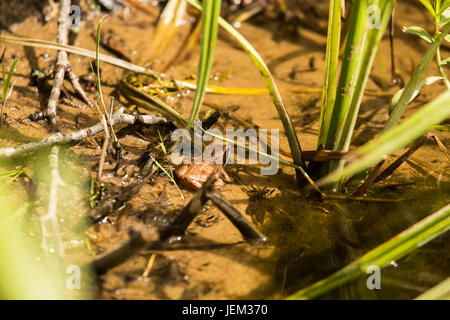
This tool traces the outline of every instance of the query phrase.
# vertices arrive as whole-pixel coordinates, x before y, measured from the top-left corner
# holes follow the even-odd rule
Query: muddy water
[[[226,198],[268,237],[267,246],[254,247],[242,242],[242,236],[214,206],[208,207],[192,224],[183,243],[175,249],[163,251],[144,251],[100,277],[99,290],[93,294],[100,298],[113,299],[247,299],[280,298],[330,274],[449,202],[450,192],[447,160],[434,144],[428,143],[422,148],[388,180],[373,187],[368,196],[386,200],[382,203],[370,201],[319,201],[297,190],[292,169],[283,167],[276,176],[261,176],[257,167],[228,166],[227,170],[234,175],[234,182],[225,186],[222,191]],[[294,28],[274,19],[258,17],[251,23],[244,23],[240,30],[261,54],[271,69],[280,88],[321,88],[326,36],[301,26]],[[92,254],[99,254],[125,240],[129,226],[142,226],[150,237],[156,237],[156,227],[173,212],[183,206],[193,193],[183,188],[184,201],[176,189],[164,175],[157,175],[153,181],[142,186],[125,206],[88,230],[91,247],[89,251],[83,243],[70,250],[73,259],[87,261]],[[450,275],[449,235],[445,235],[382,271],[382,290],[367,291],[364,278],[330,293],[327,298],[412,298]],[[9,46],[6,61],[11,62],[13,56],[21,58],[15,74],[16,88],[6,111],[10,119],[21,119],[41,109],[48,97],[31,86],[29,76],[32,69],[48,67],[56,56],[54,51]],[[388,96],[394,94],[398,88],[382,88],[390,82],[389,45],[386,37],[375,61],[373,75],[368,83],[368,90],[383,94],[365,96],[353,145],[357,147],[376,136],[387,117]],[[154,18],[134,8],[129,8],[107,18],[103,26],[105,32],[114,32],[128,50],[131,60],[138,65],[151,57],[149,50],[155,23]],[[230,76],[214,80],[212,84],[228,87],[263,88],[263,83],[247,55],[225,33],[220,33],[213,68],[214,73]],[[418,25],[433,28],[425,11],[407,1],[400,1],[397,11],[396,32],[396,61],[399,75],[407,81],[426,50],[425,42],[400,32],[401,26]],[[221,129],[239,126],[235,118],[250,120],[262,128],[283,129],[268,95],[248,96],[218,96],[208,95],[205,102],[231,110],[232,119],[222,119],[217,127]],[[4,2],[0,6],[3,33],[55,41],[56,18],[43,25],[40,5]],[[316,146],[320,98],[318,94],[283,93],[284,100],[297,130],[303,149],[312,151]],[[78,187],[79,196],[86,202],[80,208],[75,201],[69,202],[78,214],[89,214],[89,171],[95,172],[100,151],[93,141],[78,144],[68,150],[83,181]],[[49,128],[44,122],[36,123],[16,123],[1,131],[0,140],[3,147],[49,136]],[[94,110],[87,108],[83,110],[59,103],[58,118],[61,130],[70,131],[96,123],[98,118]],[[92,36],[101,14],[92,10],[86,17],[74,45],[95,50],[95,42]],[[197,70],[198,51],[192,57],[168,70],[167,75],[179,78],[195,74]],[[116,84],[127,74],[103,63],[102,74],[106,95],[112,93]],[[136,182],[132,173],[117,175],[107,172],[106,181],[112,196],[120,194],[120,187]],[[126,134],[121,139],[131,159],[136,159],[149,143]],[[439,83],[426,88],[406,113],[411,113],[445,89]],[[188,29],[183,25],[175,42],[154,63],[155,69],[164,64],[176,51]],[[166,101],[186,117],[189,113],[193,99],[191,94],[181,98],[170,98]],[[89,73],[89,62],[84,58],[70,56],[75,72],[81,75]],[[153,253],[156,257],[148,278],[142,275]],[[450,146],[450,134],[437,131],[437,135],[445,145]],[[281,135],[281,148],[288,149],[285,137]],[[427,73],[437,75],[437,70],[432,65]],[[444,48],[442,55],[447,56],[449,52]]]

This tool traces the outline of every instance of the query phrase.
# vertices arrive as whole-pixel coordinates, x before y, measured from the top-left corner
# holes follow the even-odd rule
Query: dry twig
[[[31,120],[36,121],[46,118],[54,131],[56,128],[56,110],[63,85],[65,74],[67,74],[75,90],[86,103],[91,107],[93,107],[93,105],[80,85],[79,80],[75,73],[71,70],[67,52],[60,50],[57,57],[57,68],[55,73],[54,82],[46,109],[40,112],[35,113],[29,117]],[[58,21],[58,43],[62,45],[68,45],[68,37],[70,26],[70,19],[69,19],[71,0],[60,0],[60,9]]]
[[[42,148],[48,147],[55,144],[61,144],[79,141],[104,131],[104,126],[102,122],[76,132],[68,133],[57,133],[51,136],[36,142],[32,142],[14,147],[0,148],[0,159],[4,158],[17,156],[32,152]],[[168,121],[166,119],[158,116],[150,115],[143,115],[135,116],[122,113],[125,109],[121,108],[110,119],[112,125],[125,124],[142,124],[151,125]]]

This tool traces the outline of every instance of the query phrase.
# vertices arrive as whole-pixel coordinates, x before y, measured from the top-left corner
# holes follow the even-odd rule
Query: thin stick
[[[208,190],[212,190],[214,186],[214,182],[216,181],[217,172],[213,172],[207,180],[202,186],[194,195],[190,202],[184,207],[182,211],[175,219],[168,228],[165,229],[160,232],[160,240],[166,241],[170,242],[178,240],[183,237],[187,228],[198,214],[199,214],[206,203],[209,200],[206,194]]]
[[[22,155],[43,148],[51,146],[55,144],[69,143],[72,142],[79,141],[104,131],[104,126],[102,122],[90,127],[71,133],[57,133],[51,136],[38,141],[24,144],[14,147],[0,148],[0,159]],[[151,125],[166,122],[168,121],[164,118],[152,115],[145,115],[135,116],[122,113],[125,109],[121,108],[111,117],[111,125],[124,124],[142,124]]]
[[[395,49],[394,45],[395,29],[395,22],[394,24],[395,18],[395,6],[392,11],[389,27],[390,52],[391,64],[391,75],[392,79],[391,80],[393,84],[398,84],[396,64],[395,61]]]
[[[94,105],[90,100],[87,95],[85,91],[81,86],[79,81],[79,77],[74,73],[70,66],[68,67],[67,68],[66,73],[70,80],[74,89],[82,99],[89,107],[94,108]]]
[[[114,249],[112,249],[103,253],[97,257],[91,262],[84,267],[93,269],[98,273],[96,274],[101,274],[114,267],[124,262],[136,254],[139,250],[145,246],[146,242],[143,238],[141,232],[136,229],[129,229],[129,239],[124,242]]]
[[[388,177],[402,164],[413,154],[428,140],[432,137],[428,134],[424,137],[423,137],[415,143],[405,152],[399,157],[391,164],[377,176],[373,183],[376,183],[381,181],[387,178]]]
[[[201,211],[208,200],[211,200],[225,215],[240,232],[243,236],[245,240],[252,244],[260,244],[266,242],[266,238],[253,227],[218,191],[214,190],[214,183],[217,178],[217,172],[213,172],[199,190],[194,195],[190,202],[185,206],[180,214],[176,218],[169,227],[160,232],[160,240],[169,242],[177,241],[182,237],[183,237],[187,228]]]
[[[241,233],[245,240],[252,244],[259,244],[264,243],[268,240],[252,226],[239,211],[238,211],[224,198],[222,194],[215,190],[207,192],[207,196],[225,215]]]
[[[379,162],[379,163],[372,167],[369,173],[364,181],[354,194],[354,196],[358,197],[366,195],[367,192],[369,188],[374,182],[377,177],[380,170],[384,163],[384,160],[383,160]]]
[[[58,51],[57,64],[57,70],[55,74],[54,83],[52,88],[51,93],[46,110],[44,111],[44,115],[47,117],[50,124],[53,129],[56,127],[56,109],[59,99],[64,79],[64,75],[67,68],[69,64],[68,61],[68,56],[66,51]],[[62,45],[68,45],[69,20],[69,13],[71,1],[69,0],[61,0],[60,5],[60,9],[58,21],[58,43]]]
[[[105,131],[105,138],[102,146],[102,150],[99,162],[98,172],[98,176],[97,179],[100,183],[102,180],[102,178],[105,160],[106,159],[106,155],[110,140],[110,137],[108,133],[107,132],[109,131]]]
[[[39,120],[43,118],[47,118],[53,131],[56,129],[56,111],[64,81],[65,74],[67,73],[74,89],[80,96],[90,107],[94,106],[81,86],[79,82],[79,79],[70,67],[70,63],[68,59],[68,55],[67,51],[59,50],[57,58],[57,68],[55,74],[54,81],[47,107],[43,112],[38,112],[30,117],[31,120]],[[60,9],[58,21],[58,43],[62,46],[68,46],[68,37],[70,26],[69,14],[70,10],[71,0],[60,0]]]

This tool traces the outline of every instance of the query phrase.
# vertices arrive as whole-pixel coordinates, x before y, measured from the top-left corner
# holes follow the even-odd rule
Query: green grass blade
[[[432,288],[415,298],[415,300],[450,300],[450,277],[448,278]]]
[[[159,162],[150,154],[149,155],[149,156],[156,165],[169,179],[176,187],[179,192],[181,197],[183,200],[185,199],[182,192],[179,187],[175,180],[173,175],[172,172],[167,172]]]
[[[389,0],[385,1],[378,1],[377,3],[382,14],[379,28],[370,29],[366,31],[366,44],[361,55],[361,65],[355,81],[355,85],[348,110],[346,113],[345,120],[338,130],[337,135],[338,140],[336,142],[335,149],[340,150],[347,151],[350,144],[360,107],[364,91],[372,66],[375,56],[387,25],[390,19],[393,8],[395,4],[395,0]]]
[[[392,110],[391,114],[384,127],[384,131],[388,131],[395,127],[398,123],[406,107],[412,99],[416,91],[421,85],[423,77],[428,66],[435,56],[437,51],[439,48],[446,35],[450,30],[450,22],[446,24],[441,33],[427,51],[418,67],[411,78],[411,79],[405,88],[399,100]]]
[[[325,149],[334,150],[338,140],[337,133],[339,127],[343,122],[349,107],[356,83],[355,76],[360,72],[362,53],[366,43],[367,24],[368,18],[366,13],[368,0],[362,0],[354,3],[352,7],[352,11],[350,19],[350,25],[343,57],[341,69],[338,84],[335,103],[331,111],[331,116],[326,117],[323,126],[323,130],[328,133],[324,138],[324,145]]]
[[[210,0],[204,2],[204,9],[202,17],[201,46],[201,53],[198,73],[197,88],[194,99],[193,106],[187,126],[187,130],[191,128],[198,115],[203,101],[208,80],[212,65],[213,58],[218,29],[218,19],[220,14],[221,0]]]
[[[435,15],[435,11],[433,7],[433,6],[429,0],[419,0],[425,8],[429,11],[433,18],[434,18],[436,14]]]
[[[100,51],[100,46],[101,26],[103,21],[106,17],[107,16],[103,16],[100,20],[98,24],[96,42],[96,71],[95,76],[97,87],[97,88],[100,98],[101,103],[103,107],[105,114],[107,116],[106,107],[103,96],[101,83],[100,64],[100,60],[99,58],[100,54],[99,49]]]
[[[291,120],[282,100],[280,93],[272,76],[267,66],[260,55],[248,41],[235,29],[227,22],[219,16],[219,25],[236,39],[248,54],[255,65],[258,69],[269,91],[272,100],[276,108],[286,133],[293,158],[295,164],[305,169],[305,165],[302,156],[302,151]],[[203,9],[197,0],[187,0],[190,4],[201,10]]]
[[[450,229],[450,203],[448,205],[420,221],[406,230],[380,245],[345,267],[327,278],[309,286],[288,297],[288,299],[312,299],[340,286],[365,274],[370,266],[375,265],[382,269],[393,261],[398,260],[442,234]]]
[[[450,0],[446,0],[442,6],[440,7],[439,16],[441,16],[446,9],[450,7]]]
[[[328,27],[327,42],[323,91],[321,105],[321,111],[319,127],[318,149],[325,149],[325,138],[328,133],[328,127],[323,123],[328,122],[331,116],[336,96],[337,79],[336,77],[338,65],[340,45],[341,21],[341,0],[330,0],[330,6]]]
[[[13,63],[7,74],[6,78],[7,79],[3,78],[3,93],[2,97],[4,101],[7,97],[9,85],[16,66],[18,62],[18,58],[13,61]],[[5,78],[5,70],[3,65],[3,75]]]
[[[318,185],[325,185],[339,180],[345,177],[361,172],[381,160],[386,156],[404,147],[424,134],[434,126],[440,123],[450,116],[450,90],[448,90],[426,105],[395,128],[385,132],[376,139],[368,143],[356,150],[357,160],[347,166],[341,171],[335,171],[318,182]]]
[[[336,95],[336,99],[331,110],[327,110],[327,114],[322,125],[324,135],[319,137],[320,145],[323,149],[347,151],[350,144],[364,91],[371,69],[375,55],[391,15],[395,0],[382,0],[374,1],[362,0],[354,3],[350,19],[350,23]],[[338,166],[343,167],[344,161],[333,161],[322,164],[321,169],[321,174],[324,175],[336,169]],[[368,13],[371,12],[369,4],[377,7],[381,15],[379,25],[375,25],[375,21],[371,21]],[[375,15],[376,11],[371,13]]]

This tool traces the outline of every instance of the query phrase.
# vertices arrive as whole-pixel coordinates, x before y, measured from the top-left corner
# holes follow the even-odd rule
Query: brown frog
[[[202,161],[201,163],[183,163],[183,157],[179,155],[172,154],[170,159],[173,164],[177,166],[174,172],[175,176],[181,185],[191,189],[196,190],[200,189],[202,185],[208,178],[212,173],[217,172],[215,186],[221,188],[224,184],[224,182],[232,182],[230,177],[223,168],[223,164],[218,164],[216,160],[209,162]],[[219,157],[223,159],[223,155],[217,157]]]
[[[180,184],[186,187],[191,189],[196,190],[200,189],[202,185],[208,178],[213,172],[218,171],[215,186],[221,188],[224,184],[224,182],[231,182],[231,178],[229,176],[225,171],[220,164],[211,164],[203,162],[197,164],[193,163],[191,164],[181,164],[177,167],[175,171],[175,175]]]

